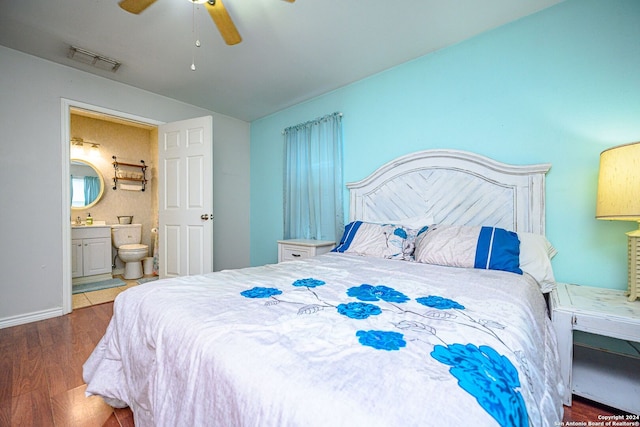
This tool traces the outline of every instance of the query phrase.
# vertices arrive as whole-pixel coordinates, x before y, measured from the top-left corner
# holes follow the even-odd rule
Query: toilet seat
[[[123,251],[123,250],[128,252],[141,251],[143,250],[146,251],[148,250],[148,245],[140,244],[127,244],[119,247],[118,251]]]

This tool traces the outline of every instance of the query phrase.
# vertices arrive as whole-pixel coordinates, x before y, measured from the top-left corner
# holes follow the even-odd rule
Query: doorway
[[[75,101],[62,99],[62,152],[65,160],[62,164],[63,207],[62,205],[63,218],[70,218],[62,223],[63,261],[63,313],[69,313],[73,310],[72,281],[72,264],[71,221],[78,218],[85,218],[90,212],[93,220],[111,223],[117,222],[117,216],[133,214],[135,223],[144,221],[143,228],[147,230],[143,235],[143,243],[151,241],[152,224],[157,222],[157,183],[157,168],[150,168],[156,175],[150,177],[150,184],[144,193],[135,189],[124,190],[120,189],[112,190],[115,185],[114,180],[113,155],[121,162],[145,160],[148,164],[157,165],[157,128],[162,122]],[[71,193],[70,160],[72,156],[77,158],[77,153],[72,153],[72,139],[77,143],[80,138],[86,147],[94,148],[98,145],[99,156],[90,162],[98,164],[102,172],[105,188],[105,200],[87,209],[71,210]],[[145,153],[146,159],[138,159],[141,153],[132,146],[133,142],[122,136],[104,139],[102,132],[119,128],[134,128],[133,135],[146,132],[152,134],[148,139],[151,151]],[[86,126],[83,135],[73,135],[72,121],[79,117],[81,121],[94,121],[105,129],[95,129],[94,133],[88,132]],[[143,205],[148,205],[147,213],[139,208]]]

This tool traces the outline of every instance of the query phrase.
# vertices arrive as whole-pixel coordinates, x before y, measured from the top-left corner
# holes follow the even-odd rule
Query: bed
[[[544,183],[549,164],[517,166],[503,164],[479,155],[455,150],[427,150],[394,159],[360,182],[347,184],[350,194],[350,221],[335,252],[297,261],[156,281],[121,292],[114,304],[114,314],[106,333],[83,367],[88,395],[99,395],[114,407],[131,406],[137,426],[376,426],[482,425],[552,426],[562,421],[562,391],[555,340],[543,295],[555,284],[549,261],[554,251],[544,236]]]

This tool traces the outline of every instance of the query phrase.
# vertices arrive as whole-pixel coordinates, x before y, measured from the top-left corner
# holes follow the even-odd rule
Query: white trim
[[[549,163],[529,165],[508,165],[477,154],[458,150],[436,149],[416,152],[402,156],[387,163],[362,180],[347,184],[350,194],[350,219],[376,222],[421,216],[432,217],[435,223],[463,225],[483,225],[501,227],[509,230],[545,234],[545,174],[552,167]]]
[[[11,327],[56,317],[62,316],[64,314],[62,308],[58,307],[57,308],[49,309],[35,312],[8,317],[0,319],[0,329]]]
[[[62,154],[61,165],[62,174],[61,179],[62,191],[61,206],[63,223],[61,228],[62,238],[62,297],[62,309],[60,315],[69,314],[72,310],[72,289],[71,266],[71,217],[69,183],[70,165],[70,108],[76,108],[83,109],[121,118],[132,121],[157,126],[165,123],[163,122],[119,111],[64,98],[61,98],[61,152]],[[69,221],[64,221],[66,217]]]
[[[99,113],[139,123],[157,126],[165,124],[165,122],[120,111],[98,106],[78,101],[62,98],[63,104],[67,105],[67,110],[72,107],[82,109]]]

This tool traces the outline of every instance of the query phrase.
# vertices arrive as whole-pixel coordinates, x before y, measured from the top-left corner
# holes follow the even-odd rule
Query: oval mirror
[[[86,160],[73,158],[70,164],[70,173],[71,209],[86,209],[91,207],[98,203],[103,194],[105,185],[102,175],[96,167]]]

